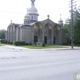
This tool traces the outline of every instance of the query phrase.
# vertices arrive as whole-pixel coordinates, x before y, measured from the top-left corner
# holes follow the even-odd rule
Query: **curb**
[[[53,50],[57,51],[60,50],[80,50],[80,47],[75,47],[72,49],[70,47],[68,48],[52,48],[40,49],[32,49],[19,47],[13,46],[3,46],[3,47],[11,49],[24,50],[38,50],[42,51],[45,50],[43,51]]]

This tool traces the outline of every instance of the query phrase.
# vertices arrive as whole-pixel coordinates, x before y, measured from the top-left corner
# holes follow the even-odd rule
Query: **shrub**
[[[68,45],[68,43],[63,43],[63,45]]]
[[[26,44],[25,41],[17,41],[13,43],[17,46],[21,46]]]
[[[12,42],[9,43],[12,44]]]
[[[5,43],[7,43],[7,40],[5,40]]]
[[[44,48],[46,46],[45,42],[43,42],[42,45]]]
[[[1,39],[1,43],[6,43],[6,40],[5,39]]]
[[[10,41],[7,41],[7,44],[10,44]]]
[[[27,45],[29,45],[29,43],[24,43]]]
[[[34,42],[34,45],[38,44],[36,43],[38,42]]]

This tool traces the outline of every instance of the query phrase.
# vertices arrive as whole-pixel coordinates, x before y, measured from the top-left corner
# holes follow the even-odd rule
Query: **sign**
[[[42,46],[42,42],[37,42],[37,46]]]

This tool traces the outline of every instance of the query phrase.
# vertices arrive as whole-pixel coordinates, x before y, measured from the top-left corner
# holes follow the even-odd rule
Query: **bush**
[[[13,43],[17,46],[21,46],[26,44],[25,41],[17,41]]]
[[[10,44],[10,41],[7,41],[7,44]]]
[[[46,46],[45,42],[43,42],[42,45],[44,48]]]
[[[74,42],[74,44],[80,46],[80,42]]]
[[[68,45],[68,43],[63,43],[63,45]]]
[[[1,39],[1,43],[6,43],[6,40],[5,39]]]
[[[36,43],[38,42],[34,42],[34,45],[38,44]]]
[[[29,45],[29,43],[25,43],[25,45]]]

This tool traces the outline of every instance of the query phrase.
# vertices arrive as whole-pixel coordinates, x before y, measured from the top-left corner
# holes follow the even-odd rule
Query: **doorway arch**
[[[36,36],[34,36],[34,43],[38,42],[38,37]]]
[[[47,44],[52,44],[52,40],[51,42],[52,38],[52,32],[51,28],[52,30],[52,25],[48,23],[44,26],[44,42]]]
[[[47,38],[48,37],[44,36],[44,41],[46,45],[47,43]]]
[[[60,28],[58,24],[55,24],[53,28],[54,33],[53,42],[55,45],[58,45],[59,41],[59,34],[60,36],[59,32]]]
[[[42,24],[39,22],[38,22],[34,24],[34,36],[38,36],[36,37],[38,38],[35,37],[35,43],[37,41],[38,42],[42,42]]]

